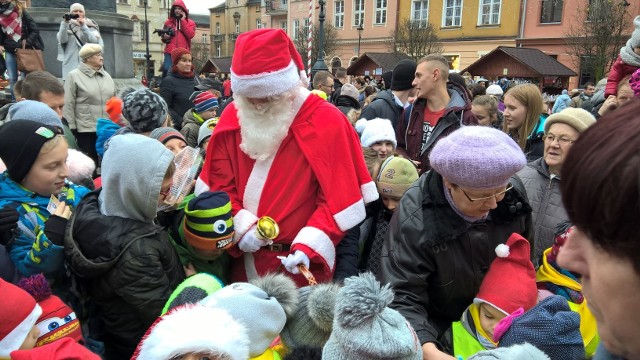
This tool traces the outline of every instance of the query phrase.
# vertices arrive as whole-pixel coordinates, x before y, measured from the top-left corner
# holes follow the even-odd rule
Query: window
[[[492,25],[499,24],[500,20],[501,0],[480,0],[480,5],[478,23],[480,25]]]
[[[591,57],[587,56],[580,56],[580,61],[579,86],[579,87],[583,87],[587,82],[591,82],[596,83],[595,74],[595,68]]]
[[[281,24],[281,29],[282,29],[286,32],[288,32],[287,29],[288,31],[287,27],[288,23],[287,25],[287,21],[282,21]]]
[[[221,57],[221,45],[216,45],[216,57]]]
[[[202,43],[205,44],[208,42],[207,39],[207,34],[202,34]]]
[[[281,5],[282,5],[281,9],[286,9],[287,7],[287,0],[281,0]]]
[[[163,8],[167,9],[171,7],[171,0],[162,0],[162,6],[161,4],[162,8]]]
[[[333,25],[338,28],[343,28],[344,24],[344,0],[336,0],[334,4],[334,23]]]
[[[385,24],[386,22],[387,10],[387,0],[376,0],[375,3],[376,4],[375,9],[375,24],[379,25],[381,24]]]
[[[144,7],[144,4],[145,0],[138,0],[138,6],[140,7]],[[147,8],[149,8],[150,7],[148,1],[147,4]]]
[[[421,26],[426,26],[428,22],[428,14],[429,0],[412,0],[411,19],[413,21],[419,21]]]
[[[357,26],[363,25],[364,17],[364,0],[354,0],[354,23],[353,21],[354,26],[359,27]]]
[[[557,23],[562,21],[563,0],[542,0],[541,12],[540,23]]]
[[[260,5],[258,5],[255,7],[255,11],[257,12],[260,12],[261,8]]]
[[[442,26],[446,27],[461,26],[462,4],[462,0],[445,0],[444,2],[443,13]]]
[[[120,4],[127,4],[128,6],[128,0],[117,0],[117,3]]]
[[[235,21],[235,32],[236,34],[240,33],[240,27],[239,20],[237,19],[233,21]]]
[[[220,35],[221,33],[221,29],[220,24],[218,21],[216,24],[216,35]]]
[[[297,40],[299,37],[299,29],[300,23],[298,19],[294,19],[293,21],[292,34],[292,38],[293,40]]]
[[[262,28],[262,24],[260,19],[256,19],[256,29],[260,29]]]

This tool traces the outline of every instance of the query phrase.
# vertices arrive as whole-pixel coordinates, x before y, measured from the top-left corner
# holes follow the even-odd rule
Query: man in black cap
[[[416,66],[416,62],[410,59],[406,59],[400,61],[393,70],[390,90],[381,91],[377,96],[362,112],[361,117],[370,120],[376,118],[381,118],[390,120],[395,129],[403,111],[409,104],[408,100],[410,96],[413,96],[414,90],[412,83],[415,76]]]
[[[194,86],[194,91],[210,91],[219,101],[225,99],[222,99],[222,83],[214,79],[209,78],[205,78],[200,81],[200,84]]]

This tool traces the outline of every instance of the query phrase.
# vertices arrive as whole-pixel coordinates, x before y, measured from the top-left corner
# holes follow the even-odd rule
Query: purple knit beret
[[[503,132],[493,128],[482,126],[464,126],[438,141],[431,152],[429,157],[432,168],[450,182],[466,188],[477,189],[490,189],[504,186],[508,183],[510,178],[526,165],[526,158],[519,146],[507,135]]]

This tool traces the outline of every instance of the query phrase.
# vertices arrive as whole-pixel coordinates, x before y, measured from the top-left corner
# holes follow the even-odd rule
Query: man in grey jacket
[[[103,41],[97,23],[85,17],[84,6],[79,3],[75,3],[70,6],[70,15],[79,17],[74,19],[66,18],[61,22],[59,30],[57,34],[58,46],[58,55],[57,60],[62,62],[62,78],[66,81],[67,74],[71,71],[77,68],[80,62],[79,52],[83,45],[87,43],[93,43],[103,45]]]

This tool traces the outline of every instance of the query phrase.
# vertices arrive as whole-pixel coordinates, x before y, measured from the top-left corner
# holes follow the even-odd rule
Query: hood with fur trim
[[[150,327],[138,346],[131,360],[168,360],[178,355],[193,353],[206,353],[211,355],[226,356],[232,360],[245,360],[249,358],[249,338],[246,328],[237,322],[224,310],[195,304],[177,307],[161,317]]]

